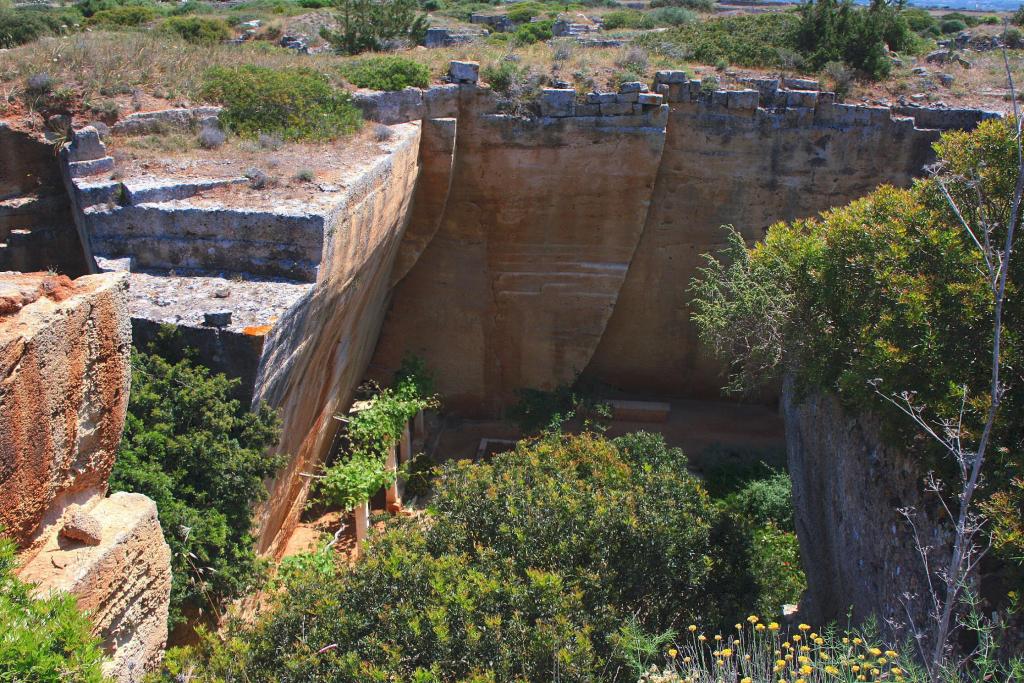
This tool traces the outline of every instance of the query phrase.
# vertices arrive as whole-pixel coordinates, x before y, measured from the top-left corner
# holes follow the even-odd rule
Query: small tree
[[[336,17],[339,27],[337,31],[322,28],[321,35],[337,52],[352,55],[367,51],[384,49],[390,41],[403,40],[418,44],[423,39],[427,28],[426,15],[419,12],[419,0],[338,0]]]

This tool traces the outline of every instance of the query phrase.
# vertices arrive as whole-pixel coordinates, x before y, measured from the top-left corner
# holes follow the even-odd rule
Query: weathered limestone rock
[[[922,494],[923,471],[911,456],[882,442],[880,424],[873,416],[849,414],[834,395],[819,392],[808,396],[798,396],[790,379],[784,383],[783,400],[789,470],[793,485],[793,500],[802,560],[810,588],[800,606],[801,620],[811,623],[844,622],[850,610],[855,622],[875,614],[884,626],[891,618],[901,623],[907,618],[900,601],[905,594],[925,595],[928,581],[909,525],[897,508],[910,506],[925,516],[915,521],[928,535],[923,541],[933,546],[938,556],[949,556],[949,539],[942,534],[933,510],[935,500]],[[924,623],[923,601],[910,604],[917,623]]]
[[[104,673],[119,683],[136,683],[160,661],[167,634],[168,607],[171,586],[170,549],[164,540],[154,501],[140,494],[119,492],[96,503],[89,511],[97,538],[94,543],[53,536],[34,558],[19,571],[20,579],[37,583],[39,593],[58,591],[69,593],[77,598],[79,608],[86,612],[110,659],[104,666]]]
[[[22,290],[22,308],[0,321],[0,523],[23,549],[39,538],[46,527],[57,522],[68,502],[84,502],[104,493],[121,434],[128,401],[130,329],[124,298],[125,278],[112,275],[88,276],[72,281],[64,277],[33,275],[0,275],[0,286]]]
[[[4,305],[0,320],[0,523],[21,547],[19,578],[37,584],[39,592],[62,591],[77,597],[110,656],[104,672],[119,683],[136,683],[160,658],[166,635],[171,581],[169,548],[164,541],[154,503],[143,495],[122,493],[103,499],[121,435],[128,400],[130,329],[125,296],[126,278],[122,273],[87,276],[77,279],[39,274],[0,274],[0,291]]]
[[[399,91],[382,92],[374,91],[357,91],[352,98],[352,102],[361,109],[366,119],[387,125],[391,125],[421,119],[424,115],[424,91],[413,87],[409,87]]]
[[[102,529],[99,521],[91,514],[77,505],[72,505],[66,512],[59,532],[62,537],[90,545],[98,545],[101,540]]]
[[[541,92],[539,101],[541,116],[560,117],[573,116],[576,93],[574,89],[545,88]]]

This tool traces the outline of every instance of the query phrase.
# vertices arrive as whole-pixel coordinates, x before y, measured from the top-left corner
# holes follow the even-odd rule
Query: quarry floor
[[[703,470],[726,464],[740,465],[758,462],[769,454],[781,455],[785,452],[784,423],[776,409],[767,406],[721,401],[674,399],[656,399],[666,401],[671,407],[668,419],[664,422],[611,421],[606,435],[614,437],[639,431],[660,433],[669,446],[681,448],[688,459],[691,470],[699,476]],[[448,416],[436,419],[426,441],[426,450],[436,462],[477,458],[483,439],[491,440],[490,454],[510,449],[512,443],[524,436],[521,430],[514,422],[506,420],[474,420]],[[335,547],[340,556],[352,561],[355,544],[354,525],[336,510],[313,509],[305,514],[283,551],[284,557],[312,550],[336,532],[342,523],[346,525],[338,537]],[[424,501],[413,501],[409,514],[417,514],[424,506]],[[652,400],[646,396],[623,395],[615,397],[630,400]],[[381,507],[371,509],[371,515],[385,513]]]

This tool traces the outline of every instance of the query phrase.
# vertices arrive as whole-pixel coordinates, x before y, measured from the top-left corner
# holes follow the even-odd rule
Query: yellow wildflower
[[[799,669],[800,674],[806,676],[811,675],[813,671],[812,667],[808,665],[805,665]]]
[[[811,629],[810,625],[801,623],[798,627],[800,631],[808,631]]]
[[[898,667],[892,667],[890,670],[891,673],[895,675],[900,675],[904,672],[901,671],[903,670]]]
[[[834,676],[839,674],[839,669],[833,666],[830,665],[825,667],[825,672],[829,674]]]
[[[752,624],[758,623],[759,619],[756,615],[751,615],[747,617],[747,621]]]
[[[851,671],[855,673],[859,672],[861,668],[859,665],[854,665],[851,667]]]
[[[816,644],[820,646],[820,645],[824,645],[824,639],[820,637],[816,637],[818,638],[814,638],[815,645]]]
[[[781,668],[785,668],[787,664],[787,661],[783,659],[780,659],[776,661],[776,666],[777,666]]]
[[[736,622],[735,627],[737,630],[742,630],[743,627],[741,623],[737,623]]]
[[[755,630],[758,631],[764,631],[766,628],[764,624],[759,623],[755,625]]]
[[[672,648],[668,650],[668,655],[670,658],[674,658],[677,656],[678,652],[679,651],[674,648]]]
[[[857,637],[853,638],[853,643],[858,645],[862,643],[863,642],[861,638]]]
[[[810,662],[810,658],[805,656],[801,656],[796,660],[802,664],[805,664]]]
[[[887,658],[883,657],[879,657],[877,661],[878,665],[882,666],[886,664],[889,660]]]
[[[697,630],[697,626],[692,624],[688,626],[688,629],[691,633],[696,631]]]
[[[731,657],[733,653],[733,650],[729,648],[724,648],[726,649],[722,650],[721,655],[726,658]]]
[[[771,622],[768,626],[769,630],[775,631],[779,630],[780,626],[777,622]]]
[[[877,676],[880,674],[880,670],[877,668],[872,668],[870,671],[872,675]]]
[[[722,640],[722,636],[720,635],[715,635],[714,637],[715,641],[720,641]]]
[[[797,635],[793,635],[792,638],[794,642],[800,642],[801,638],[801,637],[798,633]]]
[[[749,677],[745,677],[741,679],[740,683],[753,683],[752,679]]]
[[[702,634],[698,636],[698,640],[701,642],[705,642],[707,639],[705,635]]]
[[[885,653],[886,656],[890,658],[894,658],[897,656],[897,652],[896,652],[892,650],[887,650]]]
[[[719,659],[718,661],[717,659],[717,664],[719,667],[723,667],[725,663],[724,660]]]
[[[845,644],[849,644],[850,641],[849,638],[845,637],[842,638],[842,643]]]
[[[883,652],[878,648],[871,648],[869,649],[868,650],[869,654],[876,657],[880,656]]]

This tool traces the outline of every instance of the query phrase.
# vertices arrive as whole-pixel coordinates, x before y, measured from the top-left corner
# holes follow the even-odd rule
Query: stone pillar
[[[386,488],[386,504],[388,512],[395,513],[401,509],[401,492],[399,489],[399,483],[397,478]],[[398,446],[393,442],[389,448],[385,464],[386,470],[393,473],[397,472],[398,458]]]
[[[413,456],[412,449],[411,423],[406,423],[401,433],[399,447],[398,464],[403,464],[409,462]]]
[[[361,551],[360,544],[366,540],[368,536],[369,524],[369,501],[364,501],[361,503],[357,504],[353,511],[355,526],[356,546],[355,555],[357,558]]]

